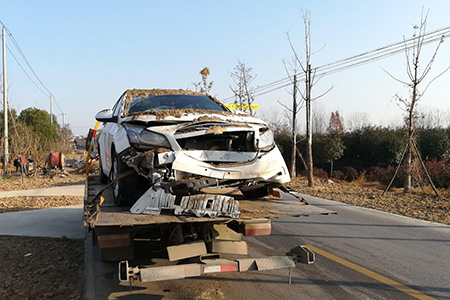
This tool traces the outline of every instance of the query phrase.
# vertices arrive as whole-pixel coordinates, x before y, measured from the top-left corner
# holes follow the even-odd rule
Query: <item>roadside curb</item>
[[[94,272],[93,260],[92,245],[92,240],[93,242],[92,235],[93,233],[86,230],[85,247],[84,271],[84,285],[83,300],[94,300],[96,299],[95,295]]]

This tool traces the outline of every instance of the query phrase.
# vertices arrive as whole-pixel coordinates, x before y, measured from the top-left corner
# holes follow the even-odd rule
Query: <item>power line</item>
[[[358,66],[369,63],[373,61],[397,54],[412,47],[418,37],[414,37],[372,50],[331,63],[315,68],[316,72],[316,75],[323,76],[346,70]],[[285,87],[290,85],[290,77],[287,77],[254,89],[255,97],[260,96]],[[424,37],[423,44],[428,44],[442,38],[446,34],[450,33],[450,25],[427,33],[421,36]],[[224,102],[234,99],[234,96],[224,99]],[[298,76],[304,77],[304,73],[299,73]]]
[[[31,77],[20,63],[14,54],[6,44],[6,47],[8,51],[19,66],[32,83],[35,85],[38,90],[42,92],[45,96],[49,97],[49,96],[44,90],[40,88],[37,84]],[[62,111],[58,104],[56,103],[56,99],[55,101],[55,107],[61,114],[62,112]]]
[[[30,64],[27,59],[19,45],[10,31],[6,28],[6,29],[11,40],[18,51],[22,58],[25,62],[29,68],[35,76],[39,82],[50,95],[52,94],[50,91],[43,83]]]
[[[46,92],[39,87],[36,83],[25,70],[8,46],[6,44],[6,47],[8,51],[17,63],[19,66],[30,80],[36,87],[37,88],[46,96],[48,96]]]
[[[46,86],[39,77],[29,62],[17,41],[11,32],[0,19],[0,24],[4,27],[8,34],[13,44],[23,60],[31,71],[34,76],[40,84],[42,88],[38,86],[38,85],[25,70],[25,69],[14,55],[11,50],[7,47],[9,52],[13,57],[23,71],[33,84],[46,96],[54,99],[55,108],[61,113],[63,113],[62,109],[61,108],[56,100],[56,98],[53,94]],[[48,92],[48,94],[43,91],[43,89]]]
[[[321,68],[333,67],[341,63],[345,63],[349,61],[354,60],[367,55],[371,55],[374,53],[379,52],[390,51],[393,49],[400,49],[404,50],[407,45],[415,42],[419,37],[410,37],[412,38],[405,39],[401,41],[394,43],[368,51],[343,59],[337,61],[332,63],[326,64],[322,66],[318,67],[318,69]],[[421,36],[427,39],[433,39],[441,38],[443,34],[450,33],[450,25],[442,28],[429,32]]]

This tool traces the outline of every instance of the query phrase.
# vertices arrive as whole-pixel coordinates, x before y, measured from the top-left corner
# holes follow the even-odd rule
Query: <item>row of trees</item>
[[[346,167],[351,167],[359,171],[369,170],[374,167],[395,167],[400,161],[407,139],[404,128],[394,128],[369,125],[349,132],[328,131],[327,133],[317,133],[313,134],[313,157],[316,167],[326,168],[331,176],[333,164],[337,170]],[[425,162],[430,161],[450,160],[450,127],[446,128],[430,128],[424,127],[417,129],[417,145],[422,158]],[[280,148],[286,162],[292,161],[292,155],[290,150],[291,146],[290,130],[286,126],[284,130],[277,130],[275,136],[276,142]],[[299,147],[305,156],[305,136],[298,135]],[[297,155],[297,171],[302,171],[305,169],[301,159],[302,156]]]
[[[21,153],[38,161],[42,160],[45,155],[51,151],[64,151],[64,141],[66,141],[73,135],[68,125],[61,126],[56,122],[57,118],[53,115],[53,124],[50,120],[50,115],[47,111],[31,107],[21,111],[19,115],[14,109],[10,110],[8,115],[9,131],[9,163]],[[0,132],[4,132],[3,112],[0,113]],[[4,153],[3,138],[0,142],[0,153],[3,161]]]

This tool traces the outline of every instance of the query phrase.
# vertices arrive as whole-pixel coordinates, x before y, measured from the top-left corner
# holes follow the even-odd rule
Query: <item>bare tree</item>
[[[406,176],[404,186],[404,193],[410,192],[411,186],[411,180],[413,168],[413,152],[417,153],[416,156],[420,161],[420,155],[417,150],[415,134],[417,115],[416,109],[418,102],[426,91],[432,82],[445,73],[449,68],[445,69],[442,73],[433,78],[423,90],[419,90],[419,86],[424,80],[429,73],[435,60],[438,51],[444,40],[444,36],[441,37],[431,57],[428,61],[424,68],[421,68],[421,54],[424,44],[424,40],[426,31],[427,15],[422,12],[421,24],[413,26],[414,30],[412,46],[408,46],[404,37],[406,64],[406,70],[409,82],[398,79],[386,71],[388,75],[397,81],[407,86],[410,90],[410,97],[406,98],[396,95],[399,107],[407,113],[405,118],[407,133],[407,142],[404,155],[406,155],[404,161],[406,168]],[[427,173],[426,169],[423,170]]]
[[[331,88],[321,95],[314,98],[312,96],[312,87],[319,81],[321,77],[316,78],[316,69],[312,69],[311,64],[311,33],[310,14],[307,10],[303,10],[302,12],[304,27],[305,49],[305,62],[301,61],[291,41],[289,34],[287,34],[288,40],[295,59],[299,66],[304,77],[305,87],[305,92],[303,93],[299,91],[302,98],[305,102],[306,110],[306,137],[307,141],[306,158],[307,172],[308,186],[313,186],[313,169],[312,146],[312,117],[311,102],[321,97],[330,91]]]
[[[447,109],[446,111],[435,108],[424,108],[426,109],[421,109],[417,111],[418,118],[416,122],[416,127],[429,129],[432,128],[445,128],[450,127],[450,110]]]
[[[327,117],[328,112],[326,111],[324,107],[315,102],[314,104],[313,102],[312,113],[312,130],[313,134],[317,134],[315,133],[321,134],[326,132],[328,120]]]
[[[269,126],[273,132],[275,137],[279,136],[286,132],[289,132],[291,127],[289,123],[274,109],[272,109],[269,111],[261,112],[260,117],[262,120],[266,121]],[[286,120],[290,121],[290,118]]]
[[[277,102],[285,108],[284,112],[286,119],[288,119],[291,126],[291,136],[292,146],[291,151],[290,174],[291,178],[295,178],[297,174],[296,171],[296,160],[297,154],[301,155],[297,148],[297,116],[304,104],[303,98],[297,98],[298,89],[298,85],[297,74],[300,69],[297,59],[293,58],[291,63],[287,63],[283,61],[284,66],[292,85],[292,91],[288,91],[292,96],[292,107],[284,104],[279,101]],[[303,157],[301,157],[302,161],[305,165],[305,170],[307,167]]]
[[[235,100],[234,104],[238,107],[239,110],[248,112],[250,115],[254,115],[254,111],[253,111],[251,106],[254,101],[255,97],[253,92],[254,88],[251,87],[251,84],[256,77],[257,76],[252,74],[252,68],[248,67],[242,62],[238,61],[237,65],[234,67],[234,71],[230,74],[236,86],[230,86],[230,89],[234,92]]]
[[[364,112],[355,112],[350,115],[350,116],[345,118],[346,122],[345,121],[346,126],[346,130],[351,132],[357,130],[359,130],[370,125],[370,118],[368,113]]]
[[[195,91],[200,92],[208,95],[213,85],[213,81],[209,82],[207,81],[209,74],[210,76],[210,71],[208,67],[204,67],[199,73],[201,76],[201,81],[197,83],[193,83],[193,84],[195,87]]]

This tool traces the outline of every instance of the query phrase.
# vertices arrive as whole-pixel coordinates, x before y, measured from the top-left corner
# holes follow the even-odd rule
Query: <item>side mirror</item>
[[[113,111],[110,109],[105,109],[97,113],[95,117],[97,121],[102,122],[117,122],[117,117],[114,117],[113,115]]]

